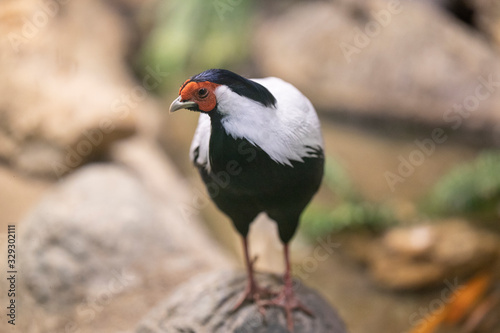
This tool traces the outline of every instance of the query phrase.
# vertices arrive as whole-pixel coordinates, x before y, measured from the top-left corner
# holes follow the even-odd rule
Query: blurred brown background
[[[302,226],[293,243],[294,275],[316,290],[338,310],[350,332],[500,332],[499,308],[500,128],[500,2],[492,0],[350,0],[325,1],[173,0],[59,0],[3,0],[0,4],[0,243],[2,253],[7,254],[7,225],[17,225],[17,326],[9,325],[2,311],[0,327],[9,332],[132,332],[152,308],[188,278],[203,272],[241,267],[239,241],[227,218],[214,208],[187,156],[198,115],[185,111],[168,116],[168,108],[182,82],[207,68],[226,68],[248,77],[278,76],[292,83],[312,100],[322,121],[328,163],[322,189],[303,217]],[[281,250],[273,223],[262,217],[252,226],[252,252],[259,254],[258,270],[281,273]],[[1,307],[10,302],[2,282]],[[8,271],[6,259],[1,261],[2,272]],[[317,256],[321,249],[329,256]]]

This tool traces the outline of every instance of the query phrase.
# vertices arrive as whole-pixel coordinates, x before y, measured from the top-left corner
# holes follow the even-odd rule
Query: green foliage
[[[452,171],[441,179],[435,186],[424,202],[423,206],[423,210],[433,215],[443,216],[458,215],[463,215],[481,217],[481,219],[493,219],[498,218],[500,202],[500,151],[486,151],[479,155],[475,161],[455,167]]]
[[[231,1],[227,0],[173,0],[161,2],[158,9],[157,23],[144,46],[138,69],[143,72],[147,66],[169,73],[169,79],[163,83],[160,89],[175,89],[189,76],[209,68],[230,67],[243,61],[247,57],[249,41],[249,28],[252,2],[248,0]]]
[[[348,200],[355,201],[359,200],[359,196],[356,192],[353,185],[351,180],[346,172],[342,166],[338,161],[331,157],[328,157],[325,164],[324,177],[324,182],[332,192],[333,192],[343,200]]]
[[[500,151],[484,151],[473,162],[465,163],[454,168],[436,184],[419,208],[419,215],[440,217],[459,216],[467,217],[483,222],[497,222],[500,214]],[[340,199],[340,203],[332,208],[315,205],[311,207],[304,213],[302,230],[313,239],[318,236],[348,229],[362,228],[377,231],[398,223],[391,207],[365,202],[353,186],[346,172],[338,162],[330,158],[326,164],[324,184]]]
[[[380,231],[396,223],[392,210],[385,206],[364,202],[344,202],[332,209],[312,207],[306,211],[303,217],[304,232],[312,239],[329,233],[360,228],[367,229],[371,231]]]
[[[355,189],[345,170],[337,160],[329,157],[325,165],[325,169],[324,184],[339,198],[341,202],[333,208],[314,205],[306,210],[302,218],[302,230],[312,239],[329,233],[352,229],[361,228],[377,231],[388,227],[396,222],[392,210],[386,206],[365,202]]]

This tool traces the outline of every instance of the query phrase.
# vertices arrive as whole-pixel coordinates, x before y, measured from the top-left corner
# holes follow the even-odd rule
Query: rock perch
[[[175,332],[218,333],[234,332],[239,333],[261,332],[284,333],[289,332],[286,327],[286,318],[283,310],[275,307],[268,307],[265,316],[258,312],[256,304],[252,303],[247,303],[236,311],[232,312],[233,307],[245,287],[246,277],[243,272],[227,271],[219,271],[199,275],[177,288],[165,301],[148,314],[136,329],[134,333],[171,333]],[[314,291],[295,280],[294,287],[298,299],[316,315],[312,318],[301,311],[294,312],[294,323],[295,333],[343,333],[347,332],[344,324],[335,310],[321,297]],[[278,290],[282,284],[281,277],[262,273],[256,275],[258,282],[263,286]]]

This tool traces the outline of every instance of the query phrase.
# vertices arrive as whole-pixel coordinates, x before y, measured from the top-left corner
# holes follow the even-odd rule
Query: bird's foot
[[[233,312],[237,310],[247,302],[255,302],[258,307],[258,311],[263,315],[265,315],[265,308],[259,305],[260,302],[278,294],[268,288],[259,286],[256,282],[253,276],[253,266],[258,257],[256,257],[251,260],[250,265],[251,274],[248,279],[248,282],[243,292],[238,299],[233,308]]]
[[[290,332],[294,332],[293,317],[293,311],[298,310],[303,312],[312,317],[314,317],[314,313],[305,306],[300,301],[295,295],[292,288],[288,288],[285,286],[281,292],[279,292],[275,298],[268,300],[264,300],[259,302],[262,307],[276,306],[284,309],[286,317],[287,327]]]
[[[243,293],[239,297],[232,310],[233,312],[237,310],[247,302],[255,302],[258,307],[258,311],[263,315],[265,315],[265,307],[260,303],[273,296],[277,294],[271,290],[267,288],[258,286],[256,283],[248,283]]]

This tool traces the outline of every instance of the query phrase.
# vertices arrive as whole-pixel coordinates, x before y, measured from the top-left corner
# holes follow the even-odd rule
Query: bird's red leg
[[[240,307],[247,301],[258,301],[274,294],[273,292],[265,288],[258,286],[255,280],[253,266],[257,258],[251,260],[249,255],[248,242],[247,237],[243,237],[243,242],[245,261],[247,272],[247,284],[245,289],[243,293],[238,300],[233,308],[233,311],[237,310]],[[264,309],[259,306],[259,310],[261,313]]]
[[[312,317],[314,317],[313,313],[298,300],[295,296],[293,289],[293,283],[291,273],[291,268],[289,256],[289,250],[288,243],[284,245],[285,262],[286,268],[285,267],[284,283],[284,287],[280,293],[278,294],[276,298],[270,300],[259,302],[264,306],[276,306],[284,308],[286,316],[287,326],[290,332],[293,332],[293,318],[292,314],[293,310],[298,310],[302,311]]]

